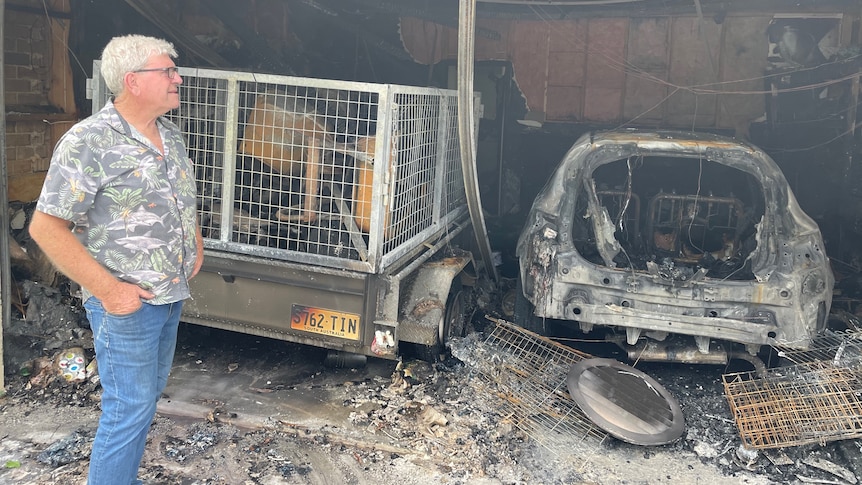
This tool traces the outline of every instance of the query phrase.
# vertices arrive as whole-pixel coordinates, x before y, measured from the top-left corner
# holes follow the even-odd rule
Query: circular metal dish
[[[567,377],[567,384],[570,394],[577,404],[594,423],[618,439],[637,445],[657,445],[673,442],[681,436],[684,430],[684,417],[678,402],[668,391],[652,378],[640,371],[613,359],[593,358],[584,360],[572,365]]]

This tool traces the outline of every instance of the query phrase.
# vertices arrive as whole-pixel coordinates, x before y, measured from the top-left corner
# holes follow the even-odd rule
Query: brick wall
[[[3,34],[5,64],[4,69],[6,116],[6,163],[10,200],[30,201],[37,197],[56,139],[78,118],[74,104],[72,95],[71,75],[67,76],[68,60],[64,45],[68,36],[68,18],[61,18],[69,12],[68,0],[55,0],[44,3],[40,0],[15,0],[6,2]],[[65,90],[70,96],[57,95]]]

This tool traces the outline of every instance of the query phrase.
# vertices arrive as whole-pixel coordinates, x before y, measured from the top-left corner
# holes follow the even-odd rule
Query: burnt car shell
[[[744,343],[752,354],[763,344],[805,349],[825,326],[831,302],[834,279],[817,224],[799,206],[778,166],[766,153],[750,144],[711,134],[682,132],[623,130],[584,135],[572,147],[535,200],[517,245],[522,293],[538,321],[549,319],[569,321],[587,333],[597,326],[625,330],[626,344],[633,345],[646,336],[660,341],[669,335],[692,336],[700,352],[707,353],[711,341]]]

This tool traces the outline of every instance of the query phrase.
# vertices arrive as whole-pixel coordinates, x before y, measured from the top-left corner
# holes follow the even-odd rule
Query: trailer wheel
[[[447,302],[443,319],[440,326],[438,337],[438,342],[444,346],[454,337],[464,337],[467,320],[466,312],[467,300],[467,293],[462,289],[458,288],[449,295]]]
[[[434,363],[439,360],[440,356],[444,354],[446,350],[446,343],[450,341],[453,337],[463,337],[465,334],[467,319],[466,313],[468,292],[462,289],[459,284],[456,289],[453,283],[453,287],[447,299],[444,311],[438,327],[438,336],[436,342],[430,345],[417,345],[416,349],[419,359]]]

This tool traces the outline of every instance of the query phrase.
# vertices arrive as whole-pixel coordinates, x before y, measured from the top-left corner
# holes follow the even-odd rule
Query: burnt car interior
[[[764,198],[760,185],[752,175],[737,169],[705,159],[664,156],[633,156],[601,165],[586,179],[584,190],[578,190],[573,227],[573,243],[580,254],[595,264],[604,264],[596,245],[595,228],[590,217],[590,200],[598,201],[614,224],[614,236],[622,249],[613,260],[617,267],[648,271],[676,281],[686,281],[699,271],[712,278],[744,280],[754,279],[747,257],[756,247],[756,224],[760,222],[764,213]]]

